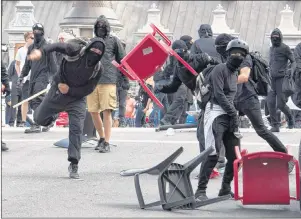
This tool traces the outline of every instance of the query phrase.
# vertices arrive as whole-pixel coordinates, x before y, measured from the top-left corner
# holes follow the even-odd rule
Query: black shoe
[[[73,164],[71,162],[68,168],[69,174],[69,178],[75,179],[79,179],[80,178],[78,172],[78,164]]]
[[[48,132],[50,129],[51,128],[54,126],[54,122],[53,121],[50,125],[42,128],[42,132]]]
[[[24,122],[22,122],[18,124],[17,123],[17,127],[26,127],[26,123]]]
[[[218,196],[223,196],[228,195],[230,194],[233,199],[234,195],[234,194],[231,190],[231,189],[230,185],[224,184],[223,184],[221,189],[220,190],[218,194]]]
[[[98,142],[98,144],[95,148],[95,150],[99,150],[100,146],[103,141],[105,141],[105,139],[104,138],[100,138]]]
[[[100,142],[99,153],[106,153],[110,152],[110,144],[108,142],[103,141],[101,144]]]
[[[1,143],[1,151],[6,151],[10,149],[6,146],[6,143],[2,142]]]
[[[32,125],[30,128],[25,130],[25,133],[41,133],[41,127],[37,125]]]
[[[200,190],[198,189],[195,194],[195,199],[198,201],[203,201],[208,199],[207,194],[206,196],[206,191],[204,190]]]
[[[280,131],[279,127],[273,127],[269,130],[272,132],[280,132]]]

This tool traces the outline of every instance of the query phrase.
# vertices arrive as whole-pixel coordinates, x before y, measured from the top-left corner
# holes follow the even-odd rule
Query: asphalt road
[[[160,162],[182,145],[185,151],[175,162],[183,163],[193,158],[199,151],[194,131],[187,130],[183,131],[177,130],[174,136],[166,136],[166,131],[156,133],[153,129],[113,129],[112,143],[119,145],[111,148],[111,153],[105,154],[98,153],[91,146],[84,144],[82,151],[82,158],[79,168],[79,174],[83,180],[69,180],[67,171],[68,165],[66,149],[53,146],[54,142],[68,136],[68,128],[56,128],[47,133],[25,135],[22,128],[3,128],[2,135],[10,150],[2,153],[2,217],[134,217],[272,217],[301,218],[299,202],[292,201],[290,206],[244,206],[238,201],[230,200],[200,208],[196,210],[175,210],[171,212],[163,211],[160,206],[145,210],[140,209],[138,203],[135,191],[133,177],[120,177],[119,172],[125,169],[150,167]],[[270,147],[252,131],[242,130],[244,137],[241,145],[250,152],[259,151],[271,151]],[[141,179],[145,202],[157,201],[159,197],[156,176],[145,175]],[[294,156],[298,156],[298,148],[300,141],[301,131],[278,132],[277,135],[286,145],[290,145],[290,151]],[[210,180],[208,192],[209,197],[216,197],[221,183],[221,178]],[[197,180],[193,178],[197,175],[199,168],[196,168],[191,175],[194,188],[196,188]],[[291,191],[293,196],[295,192],[294,175],[290,175]]]

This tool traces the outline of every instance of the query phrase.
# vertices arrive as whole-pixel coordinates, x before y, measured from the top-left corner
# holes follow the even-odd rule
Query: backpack
[[[210,85],[210,74],[216,65],[210,65],[202,71],[197,77],[196,82],[196,87],[194,91],[197,101],[198,104],[201,110],[205,110],[206,106],[206,104],[210,101],[212,93],[212,89]]]
[[[252,59],[253,65],[253,66],[251,74],[252,81],[255,83],[250,83],[254,86],[255,90],[259,96],[267,96],[269,89],[271,85],[271,76],[270,78],[268,63],[257,54],[259,53],[251,52],[250,55]]]

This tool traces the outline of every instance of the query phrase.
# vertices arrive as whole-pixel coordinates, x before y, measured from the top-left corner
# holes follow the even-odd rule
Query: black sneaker
[[[25,130],[25,133],[29,133],[27,134],[32,133],[41,133],[41,127],[37,125],[32,125],[30,128]]]
[[[107,142],[104,141],[100,143],[99,152],[100,153],[106,153],[110,152],[110,144]]]
[[[6,143],[2,142],[1,143],[1,151],[6,151],[10,149],[6,146]]]
[[[69,178],[74,179],[78,179],[80,178],[78,172],[78,164],[73,164],[71,162],[68,168],[69,174]]]
[[[206,191],[204,190],[200,190],[198,189],[195,194],[195,197],[196,201],[203,201],[208,199],[207,194],[206,196]]]
[[[222,187],[219,191],[218,196],[222,196],[229,195],[230,194],[232,198],[234,197],[234,193],[231,191],[231,187],[229,186],[222,186]]]
[[[98,142],[98,144],[95,148],[95,150],[99,150],[100,146],[103,141],[105,141],[105,139],[104,138],[100,138]]]
[[[48,132],[50,129],[51,128],[54,126],[54,122],[53,121],[50,125],[42,128],[42,132]]]
[[[292,119],[292,121],[288,121],[287,124],[288,124],[287,128],[290,129],[294,129],[295,127],[295,123]]]
[[[269,130],[272,132],[280,132],[280,131],[279,127],[273,127]]]

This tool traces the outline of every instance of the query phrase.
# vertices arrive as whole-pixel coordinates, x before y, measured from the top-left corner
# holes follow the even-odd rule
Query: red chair
[[[157,105],[163,108],[163,106],[160,102],[151,91],[144,83],[144,79],[145,80],[150,77],[161,68],[166,61],[169,55],[175,56],[192,74],[197,75],[197,72],[176,53],[170,48],[171,42],[166,35],[161,32],[154,24],[150,24],[153,30],[153,33],[147,34],[137,46],[133,49],[121,60],[121,64],[118,64],[115,60],[111,62],[115,66],[126,76],[131,80],[135,80],[139,82],[139,83]],[[162,37],[163,41],[158,41],[155,37],[156,32]]]
[[[237,158],[234,163],[234,200],[241,200],[243,205],[289,205],[291,200],[300,200],[300,183],[299,162],[292,156],[288,154],[277,152],[259,152],[241,155],[241,154],[237,145],[235,149]],[[296,197],[291,197],[290,194],[289,183],[288,162],[292,160],[295,164],[296,178]],[[239,197],[239,190],[238,177],[239,165],[243,165],[242,169],[243,185],[243,195]]]

